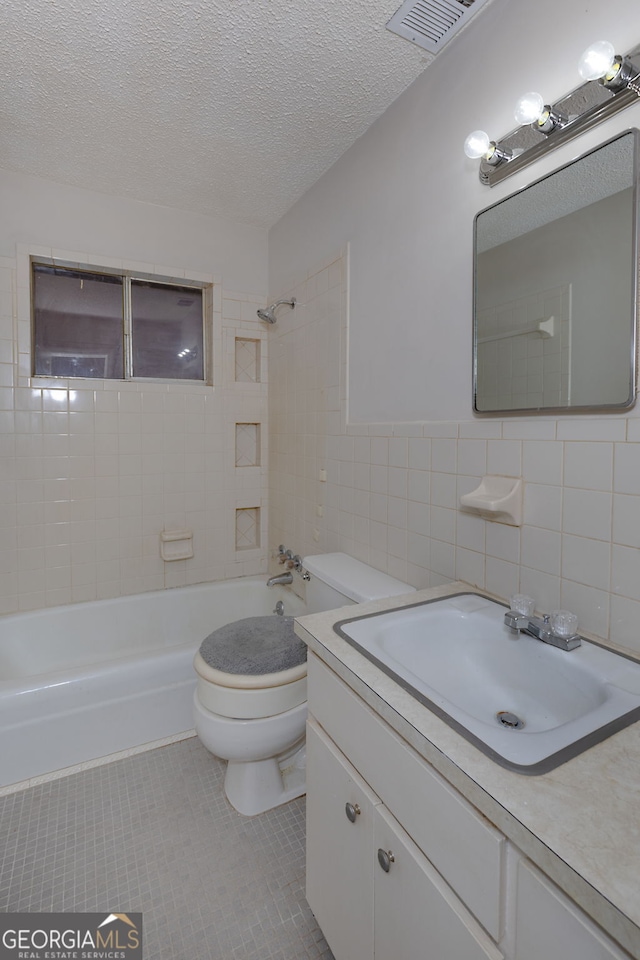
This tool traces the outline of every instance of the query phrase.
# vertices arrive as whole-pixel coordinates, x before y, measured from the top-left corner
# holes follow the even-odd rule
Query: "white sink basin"
[[[568,653],[524,634],[515,635],[502,623],[506,607],[474,594],[464,594],[336,623],[334,630],[469,740],[502,765],[526,774],[544,773],[640,718],[640,664],[588,641]]]

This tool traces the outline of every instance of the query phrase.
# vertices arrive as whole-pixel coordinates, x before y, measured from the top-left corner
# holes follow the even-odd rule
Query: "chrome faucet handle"
[[[302,563],[302,559],[300,555],[295,555],[288,560],[286,565],[288,570],[294,570],[303,576],[303,579],[308,580],[309,578],[308,573],[305,577],[306,572],[303,567]]]

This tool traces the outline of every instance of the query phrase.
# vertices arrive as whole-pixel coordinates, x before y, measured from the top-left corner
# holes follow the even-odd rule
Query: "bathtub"
[[[266,587],[266,575],[198,585],[0,617],[0,788],[124,751],[192,732],[191,702],[196,682],[191,660],[203,639],[215,629],[240,618],[271,614],[278,600],[283,600],[286,615],[304,614],[304,605],[292,591],[283,586]]]

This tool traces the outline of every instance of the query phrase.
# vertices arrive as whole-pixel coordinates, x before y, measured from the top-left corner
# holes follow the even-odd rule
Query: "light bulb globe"
[[[614,62],[615,56],[615,49],[610,42],[601,40],[590,45],[583,53],[580,58],[578,65],[578,70],[579,74],[583,80],[588,81],[596,80],[604,76],[611,68]]]
[[[466,139],[464,145],[464,151],[467,156],[472,159],[478,159],[486,155],[490,148],[491,141],[487,133],[481,130],[475,130]]]
[[[519,124],[524,125],[533,123],[539,119],[544,109],[544,99],[538,92],[529,92],[522,95],[517,102],[514,114],[516,120]]]

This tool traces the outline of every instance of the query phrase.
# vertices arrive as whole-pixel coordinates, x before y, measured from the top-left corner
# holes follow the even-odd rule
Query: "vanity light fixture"
[[[504,150],[499,148],[495,141],[491,140],[488,134],[484,131],[480,130],[475,130],[465,139],[464,149],[467,156],[472,159],[482,158],[488,165],[495,166],[504,161],[511,159],[513,153],[509,150]]]
[[[581,55],[578,65],[578,71],[583,80],[588,81],[599,80],[607,89],[618,90],[630,87],[640,94],[637,82],[640,77],[640,72],[627,57],[622,57],[615,54],[615,49],[611,43],[607,41],[600,40],[590,45]]]
[[[514,114],[516,121],[521,125],[529,124],[539,132],[548,135],[558,128],[565,126],[568,122],[568,118],[556,110],[550,105],[545,103],[543,98],[538,92],[530,92],[522,95],[517,102]]]
[[[530,124],[539,120],[543,113],[545,108],[544,100],[541,94],[532,91],[521,96],[517,102],[514,114],[516,121],[521,125]]]
[[[624,56],[617,55],[612,44],[607,41],[596,41],[581,55],[578,70],[583,83],[573,91],[551,104],[545,102],[541,94],[534,92],[525,93],[518,101],[514,116],[520,126],[499,140],[492,140],[482,131],[475,131],[467,137],[464,148],[468,157],[480,159],[479,177],[482,183],[491,186],[519,171],[557,147],[566,143],[630,105],[637,104],[640,97],[640,45]]]

